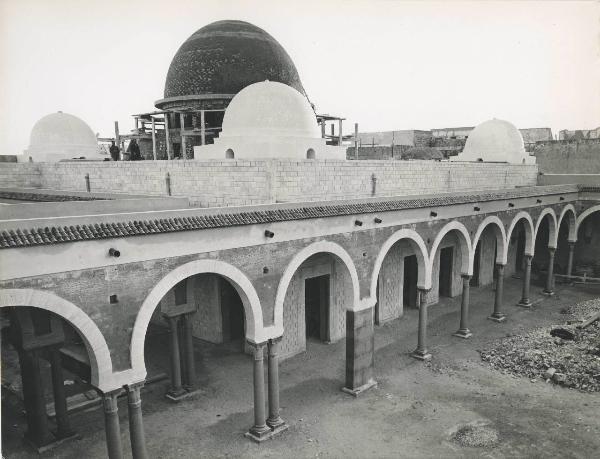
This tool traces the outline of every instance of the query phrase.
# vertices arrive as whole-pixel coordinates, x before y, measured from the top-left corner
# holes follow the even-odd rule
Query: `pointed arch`
[[[512,220],[506,233],[506,237],[507,245],[510,244],[510,240],[512,236],[512,232],[520,220],[525,220],[526,223],[524,224],[526,236],[525,241],[525,248],[524,253],[527,255],[533,255],[534,248],[535,244],[535,239],[534,226],[533,221],[529,213],[521,211],[516,214]]]
[[[503,223],[497,216],[488,216],[479,225],[472,242],[473,251],[472,252],[471,266],[474,265],[475,250],[482,234],[485,229],[490,225],[495,228],[494,233],[496,237],[497,245],[497,254],[495,263],[506,264],[508,255],[506,233]]]
[[[563,208],[560,214],[557,225],[557,230],[560,230],[561,225],[564,218],[567,217],[569,231],[568,234],[568,242],[576,242],[577,238],[576,210],[573,204],[566,204]]]
[[[558,230],[556,212],[551,208],[544,208],[538,217],[536,222],[534,236],[534,242],[537,237],[538,231],[541,224],[546,215],[550,215],[548,246],[550,248],[556,248],[557,244]]]
[[[429,272],[431,272],[438,247],[445,235],[451,231],[455,231],[460,235],[458,238],[461,249],[461,269],[462,273],[471,275],[473,270],[473,259],[471,241],[469,233],[464,225],[457,221],[451,221],[445,225],[438,233],[433,243],[429,256]]]
[[[274,312],[274,328],[273,332],[274,336],[281,336],[283,333],[283,316],[284,302],[288,287],[294,274],[303,262],[313,255],[320,253],[328,253],[337,256],[347,268],[351,279],[353,291],[353,299],[352,310],[357,310],[361,308],[359,283],[357,271],[354,263],[347,251],[337,244],[329,241],[323,240],[311,244],[304,248],[294,256],[285,269],[277,288]]]
[[[91,369],[91,384],[103,391],[110,391],[119,388],[123,385],[113,377],[112,360],[108,346],[104,336],[95,323],[83,310],[74,304],[52,293],[33,289],[0,289],[0,307],[32,307],[45,310],[57,315],[73,325],[83,339],[88,353]]]
[[[384,243],[381,248],[375,261],[371,276],[370,289],[369,294],[371,298],[375,298],[378,278],[382,264],[387,254],[394,244],[401,240],[406,240],[410,241],[418,261],[418,288],[431,289],[431,273],[428,261],[428,253],[425,243],[420,235],[415,230],[404,228],[392,234]]]
[[[254,287],[248,278],[237,268],[223,261],[203,259],[189,262],[174,269],[164,276],[150,292],[144,301],[137,315],[133,330],[130,349],[132,370],[136,374],[145,374],[144,345],[147,329],[152,315],[159,302],[169,290],[181,281],[194,275],[201,274],[216,274],[225,277],[234,287],[242,300],[246,321],[246,339],[252,342],[263,342],[272,337],[267,335],[263,325],[263,316],[260,301]]]
[[[600,211],[600,205],[596,205],[589,208],[580,214],[576,219],[576,235],[581,224],[585,219],[587,217],[593,213],[599,211]]]

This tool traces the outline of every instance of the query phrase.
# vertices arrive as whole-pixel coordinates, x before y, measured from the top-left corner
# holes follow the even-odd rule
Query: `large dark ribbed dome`
[[[290,57],[280,44],[270,35],[258,27],[243,21],[226,20],[212,23],[198,30],[184,42],[175,55],[168,70],[164,94],[165,99],[197,95],[211,94],[234,95],[250,84],[266,80],[284,83],[304,93],[302,85],[296,69]]]

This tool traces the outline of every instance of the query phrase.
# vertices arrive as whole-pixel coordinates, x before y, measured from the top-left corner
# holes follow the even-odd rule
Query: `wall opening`
[[[307,159],[315,159],[315,150],[311,148],[310,147],[307,151],[306,156]]]
[[[517,242],[516,253],[515,266],[515,270],[519,272],[523,270],[524,260],[524,255],[526,243],[526,233],[522,222],[519,222],[518,226],[519,225],[517,233]]]
[[[412,255],[404,257],[404,268],[403,291],[403,302],[406,307],[413,308],[417,308],[417,294],[418,272],[418,261],[416,255]]]
[[[234,159],[235,157],[234,151],[230,148],[226,150],[225,154],[225,158],[228,159]]]
[[[233,286],[225,279],[219,277],[219,293],[221,308],[222,324],[223,342],[230,342],[239,343],[243,350],[245,346],[245,322],[243,306],[241,298]]]
[[[452,281],[453,275],[454,253],[454,247],[445,247],[440,250],[439,282],[439,295],[448,297],[452,296]]]
[[[470,283],[471,286],[479,286],[480,284],[481,257],[481,240],[478,242],[475,250],[473,268],[473,272],[472,277]]]
[[[316,277],[305,279],[305,312],[306,334],[307,338],[314,338],[325,342],[329,341],[329,303],[330,281],[330,275],[323,275]]]

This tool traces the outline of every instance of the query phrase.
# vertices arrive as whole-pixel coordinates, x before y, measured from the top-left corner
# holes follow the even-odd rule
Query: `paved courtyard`
[[[147,387],[142,395],[148,451],[153,458],[230,457],[546,457],[590,458],[600,450],[600,397],[496,372],[481,361],[477,350],[508,333],[521,332],[537,326],[563,322],[564,318],[559,312],[564,306],[599,296],[600,287],[558,287],[556,296],[550,298],[540,295],[540,287],[532,287],[532,300],[539,300],[530,311],[514,306],[520,295],[520,280],[506,279],[505,309],[508,321],[499,325],[486,319],[493,303],[493,292],[489,286],[471,289],[471,326],[474,336],[468,341],[450,336],[458,328],[460,297],[444,300],[429,309],[429,339],[433,360],[429,363],[418,362],[409,356],[417,341],[417,311],[409,310],[404,317],[376,328],[376,376],[379,386],[356,399],[340,391],[344,377],[345,342],[328,345],[311,342],[307,352],[283,362],[280,367],[282,417],[289,423],[289,430],[259,446],[249,441],[242,435],[252,424],[252,361],[233,347],[197,346],[197,371],[203,392],[180,404],[170,404],[163,396],[167,382],[163,381]],[[72,415],[72,423],[81,435],[81,439],[61,446],[43,456],[62,458],[106,458],[102,410],[96,409]],[[16,417],[7,411],[9,401],[3,397],[3,453],[6,458],[36,457],[19,440],[24,428],[24,417]],[[449,440],[453,431],[468,423],[485,424],[498,432],[499,442],[495,447],[479,448],[463,447]],[[119,402],[125,454],[130,455],[125,398]],[[157,335],[154,365],[163,364],[167,347],[160,344],[163,337]]]

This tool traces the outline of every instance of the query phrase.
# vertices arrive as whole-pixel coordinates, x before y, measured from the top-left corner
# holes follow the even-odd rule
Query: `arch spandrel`
[[[541,224],[546,216],[550,216],[549,221],[549,229],[548,248],[556,248],[557,244],[558,230],[557,218],[554,209],[550,208],[545,208],[541,212],[536,221],[534,233],[534,242],[537,237],[538,231]]]
[[[351,257],[345,249],[338,244],[330,241],[322,240],[324,241],[313,242],[295,254],[291,260],[287,265],[280,279],[277,289],[274,312],[274,325],[271,332],[279,336],[283,334],[283,312],[286,293],[293,276],[301,265],[305,261],[313,255],[320,253],[328,254],[336,256],[345,266],[349,273],[352,285],[353,295],[352,310],[359,310],[369,303],[360,301],[360,289],[357,271],[354,263]]]
[[[122,387],[118,374],[113,374],[113,369],[111,355],[105,338],[94,321],[81,309],[74,304],[52,293],[33,289],[0,289],[0,307],[20,307],[24,306],[42,309],[53,313],[67,321],[77,330],[84,341],[89,356],[91,371],[91,384],[101,390],[106,392]]]
[[[432,244],[429,254],[429,272],[432,272],[436,253],[444,237],[449,233],[453,231],[458,235],[458,239],[461,249],[461,271],[465,274],[472,275],[473,269],[473,256],[470,235],[465,226],[458,221],[454,220],[444,225],[437,234]]]
[[[425,289],[431,288],[431,268],[428,261],[428,255],[427,248],[423,239],[415,230],[403,228],[394,233],[384,242],[379,251],[372,269],[369,294],[374,303],[375,302],[377,281],[384,259],[393,246],[398,242],[404,240],[409,242],[413,248],[417,257],[418,263],[418,287]]]
[[[533,255],[534,251],[535,243],[535,238],[534,225],[533,220],[530,214],[524,211],[520,211],[513,217],[506,233],[506,238],[507,244],[509,243],[513,233],[514,229],[519,222],[519,221],[524,220],[525,222],[524,226],[526,235],[525,242],[525,255]]]
[[[146,297],[137,314],[133,330],[130,348],[132,371],[136,374],[145,374],[144,345],[147,329],[152,315],[160,300],[179,282],[197,274],[213,274],[220,275],[230,281],[242,299],[246,321],[246,339],[252,342],[264,342],[271,338],[270,330],[264,327],[262,310],[259,298],[254,287],[245,274],[232,265],[223,261],[202,259],[189,262],[174,269],[161,279]]]
[[[470,265],[474,266],[475,249],[485,229],[489,227],[493,228],[497,243],[497,256],[495,262],[499,264],[506,264],[508,256],[506,231],[502,222],[497,216],[488,216],[480,223],[473,238],[472,245],[473,250],[472,251]]]

